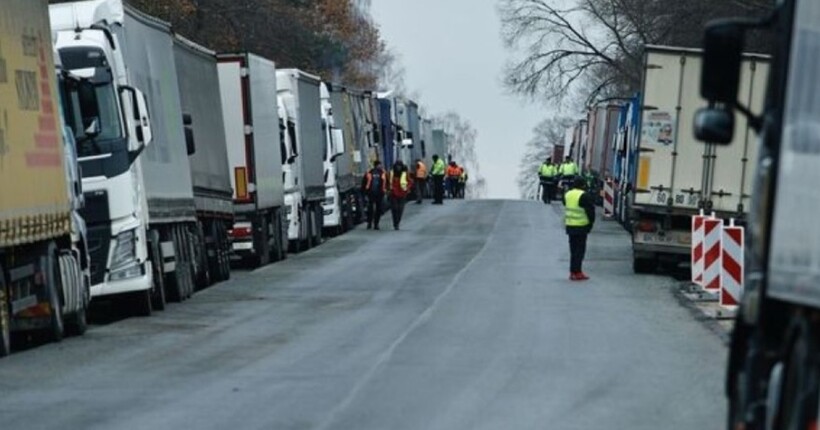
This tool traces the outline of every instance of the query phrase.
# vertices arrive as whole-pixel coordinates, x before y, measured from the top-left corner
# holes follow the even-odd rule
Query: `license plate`
[[[232,249],[236,251],[240,251],[249,250],[253,249],[253,244],[250,242],[241,242],[237,243],[233,243],[232,245]]]

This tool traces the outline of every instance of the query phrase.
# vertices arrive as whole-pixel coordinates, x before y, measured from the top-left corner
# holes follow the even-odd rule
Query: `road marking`
[[[482,247],[454,277],[450,283],[435,299],[428,308],[423,311],[378,357],[376,361],[351,389],[346,397],[331,410],[323,421],[317,426],[318,430],[328,429],[338,416],[351,405],[361,391],[384,365],[391,359],[395,351],[416,329],[429,320],[445,297],[451,292],[465,274],[479,258],[483,255],[493,238],[502,214],[507,203],[505,202],[498,212],[491,231]]]

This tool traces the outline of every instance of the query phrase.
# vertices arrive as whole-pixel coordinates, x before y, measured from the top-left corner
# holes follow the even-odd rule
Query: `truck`
[[[582,170],[592,175],[600,183],[610,177],[612,173],[611,167],[612,161],[612,146],[617,134],[618,124],[621,106],[613,103],[601,103],[589,109],[587,122],[588,130],[588,141],[585,160],[585,164],[581,166]]]
[[[820,420],[820,385],[819,372],[820,268],[817,221],[814,210],[820,206],[817,184],[820,177],[820,114],[817,52],[820,45],[820,4],[807,0],[786,0],[777,3],[770,15],[759,18],[726,18],[709,24],[705,32],[700,94],[709,102],[693,119],[698,140],[715,145],[743,146],[743,137],[748,133],[759,136],[759,149],[747,172],[754,181],[745,239],[745,289],[740,299],[730,345],[725,387],[728,404],[727,428],[814,429]],[[763,32],[772,45],[773,54],[768,85],[761,94],[750,96],[744,84],[750,71],[741,52],[748,31]],[[759,111],[757,98],[766,99]]]
[[[565,144],[555,144],[553,146],[551,158],[554,164],[558,164],[562,163],[564,159],[565,148]]]
[[[117,0],[93,0],[50,5],[51,27],[56,34],[56,46],[65,68],[85,77],[94,78],[97,92],[83,95],[80,105],[90,110],[81,114],[91,120],[91,126],[100,130],[78,147],[86,205],[83,215],[87,223],[91,257],[91,297],[123,298],[128,303],[131,313],[148,317],[154,308],[164,309],[167,294],[171,300],[183,301],[194,291],[193,232],[197,221],[188,155],[194,152],[193,142],[186,140],[173,52],[173,36],[169,24],[147,15]]]
[[[332,84],[323,81],[320,88],[321,100],[322,128],[326,148],[324,152],[325,188],[325,199],[322,205],[323,209],[323,228],[330,234],[340,235],[352,228],[351,201],[351,195],[357,186],[352,171],[352,158],[346,144],[343,131],[344,123],[342,95],[341,87],[334,88]]]
[[[702,210],[726,219],[735,218],[741,223],[745,220],[752,187],[749,160],[756,158],[757,150],[752,133],[739,133],[735,138],[737,144],[728,146],[695,145],[695,137],[690,126],[697,109],[708,104],[697,92],[698,78],[701,72],[702,54],[700,50],[660,46],[647,46],[645,50],[637,167],[629,215],[632,226],[633,269],[635,273],[652,272],[660,262],[674,264],[690,260],[691,236],[691,216]],[[743,59],[742,95],[752,109],[761,109],[768,71],[768,59],[761,55],[747,54]]]
[[[325,141],[322,132],[322,124],[320,86],[320,78],[297,69],[284,69],[275,71],[280,104],[280,115],[285,115],[288,129],[288,136],[295,141],[296,153],[294,162],[284,166],[285,188],[285,204],[287,208],[288,237],[292,249],[296,252],[319,245],[322,238],[323,211],[322,204],[325,199],[324,163]]]
[[[217,63],[222,120],[225,132],[225,141],[233,202],[234,224],[228,232],[231,250],[230,260],[237,263],[244,262],[256,267],[286,258],[287,244],[287,229],[284,191],[283,166],[295,162],[297,151],[295,143],[287,137],[294,127],[279,112],[275,63],[251,52],[217,54]]]
[[[204,287],[215,281],[227,280],[230,276],[230,259],[231,245],[227,233],[232,230],[234,220],[233,191],[228,160],[221,96],[218,90],[220,84],[216,53],[177,34],[174,39],[174,56],[180,93],[180,100],[185,126],[186,139],[196,142],[196,149],[188,158],[190,167],[196,213],[196,225],[192,232],[194,271],[198,287]]]
[[[90,298],[89,262],[84,222],[79,213],[83,204],[82,187],[77,167],[74,135],[72,129],[81,119],[72,108],[78,91],[94,91],[93,84],[57,69],[59,64],[52,47],[48,8],[46,0],[13,0],[4,4],[4,11],[16,19],[0,21],[0,37],[3,41],[4,69],[12,73],[0,80],[0,106],[6,119],[0,127],[0,358],[11,353],[11,337],[13,332],[45,331],[51,340],[60,341],[67,331],[82,335],[86,328],[86,311]],[[82,139],[98,131],[90,125],[75,137]]]

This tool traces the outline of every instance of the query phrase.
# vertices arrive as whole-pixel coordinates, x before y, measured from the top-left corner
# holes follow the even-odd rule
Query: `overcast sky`
[[[478,132],[477,148],[482,173],[487,180],[489,198],[520,198],[515,180],[518,171],[518,164],[533,127],[547,115],[543,107],[522,104],[518,98],[507,95],[501,83],[502,71],[507,58],[500,36],[500,24],[496,11],[496,0],[373,0],[372,11],[386,41],[400,56],[406,71],[406,82],[409,92],[420,92],[422,104],[435,114],[453,109],[470,121]]]

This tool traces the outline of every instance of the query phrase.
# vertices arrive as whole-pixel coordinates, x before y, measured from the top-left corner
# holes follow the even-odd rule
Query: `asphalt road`
[[[443,207],[411,205],[403,231],[359,229],[311,251],[256,271],[235,274],[234,279],[197,294],[193,299],[149,318],[132,318],[93,328],[86,336],[27,350],[0,361],[0,427],[4,429],[347,429],[721,429],[725,408],[722,398],[722,381],[726,351],[719,338],[683,309],[670,292],[675,281],[661,276],[633,276],[627,236],[612,223],[598,222],[590,241],[586,271],[593,279],[583,284],[567,282],[568,251],[557,204],[552,209],[535,202],[497,201],[447,202]]]

